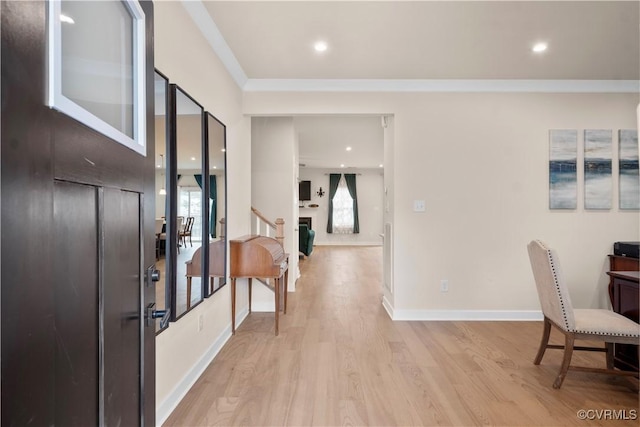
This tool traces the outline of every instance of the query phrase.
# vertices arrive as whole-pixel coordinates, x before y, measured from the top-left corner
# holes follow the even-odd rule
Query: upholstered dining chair
[[[554,349],[564,349],[564,355],[559,372],[553,384],[553,388],[560,388],[569,369],[580,371],[594,372],[628,376],[638,376],[638,372],[615,370],[613,364],[613,343],[632,344],[640,345],[640,325],[622,315],[606,309],[573,309],[568,291],[558,259],[557,253],[538,240],[534,240],[527,245],[531,265],[544,318],[544,327],[539,349],[533,364],[539,365],[547,348]],[[570,366],[573,350],[596,351],[606,352],[606,369],[575,366]],[[564,334],[565,346],[548,344],[552,325]],[[573,346],[576,339],[605,342],[605,347],[585,347]]]

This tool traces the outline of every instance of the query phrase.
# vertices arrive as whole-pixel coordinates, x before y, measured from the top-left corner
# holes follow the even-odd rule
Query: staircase
[[[285,221],[281,218],[276,218],[275,222],[271,221],[255,207],[251,207],[252,217],[252,225],[251,234],[275,238],[284,249],[284,227]],[[260,279],[258,278],[253,280],[255,280],[261,283],[267,287],[272,291],[275,291],[274,288],[273,280],[269,279]],[[288,285],[285,284],[285,291]]]

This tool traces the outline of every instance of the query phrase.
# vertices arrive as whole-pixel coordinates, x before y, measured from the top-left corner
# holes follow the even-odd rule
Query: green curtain
[[[328,216],[327,229],[327,233],[333,233],[333,199],[337,191],[341,175],[342,174],[330,174],[329,193],[329,201]]]
[[[350,195],[353,200],[353,212],[354,216],[353,233],[359,233],[359,229],[358,206],[357,200],[356,181],[356,174],[345,174],[345,179],[348,189]]]
[[[216,237],[217,213],[217,183],[215,175],[210,175],[209,178],[210,183],[209,188],[209,197],[212,201],[211,206],[210,218],[209,219],[210,228],[209,228],[211,237],[214,238]],[[201,189],[203,188],[202,183],[202,174],[194,174],[195,179]]]

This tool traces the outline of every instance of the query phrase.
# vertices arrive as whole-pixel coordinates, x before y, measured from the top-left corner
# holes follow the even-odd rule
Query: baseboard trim
[[[538,310],[400,310],[396,309],[391,312],[393,321],[536,321],[543,320],[542,312]]]
[[[394,310],[392,306],[386,296],[387,295],[383,295],[382,304],[384,308],[388,314],[391,319],[394,320]]]
[[[229,324],[219,335],[198,361],[178,383],[164,401],[156,406],[156,425],[161,426],[168,418],[188,392],[202,374],[227,342],[232,337],[231,330],[231,324]],[[246,308],[236,315],[236,325],[238,326],[245,320],[248,315],[248,308]]]
[[[252,305],[252,312],[268,312],[275,313],[275,302],[271,301],[269,302],[254,302]]]
[[[378,246],[382,247],[382,243],[379,241],[372,242],[362,241],[355,242],[347,241],[334,241],[330,242],[322,242],[314,243],[314,246]]]

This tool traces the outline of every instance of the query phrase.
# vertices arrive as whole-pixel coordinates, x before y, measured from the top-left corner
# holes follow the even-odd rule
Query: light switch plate
[[[426,210],[426,204],[424,200],[414,200],[413,207],[414,212],[425,212]]]

